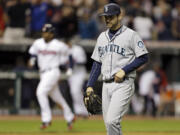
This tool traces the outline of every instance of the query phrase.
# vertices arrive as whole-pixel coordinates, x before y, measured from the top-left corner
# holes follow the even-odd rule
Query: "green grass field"
[[[57,117],[53,117],[53,119],[52,126],[47,129],[43,131],[39,129],[40,123],[40,117],[29,116],[0,116],[0,135],[106,135],[106,133],[103,121],[101,116],[94,116],[87,119],[78,118],[75,123],[72,131],[68,131],[67,129],[66,122],[61,118]],[[180,119],[170,118],[159,118],[153,119],[155,118],[139,117],[133,117],[127,116],[123,119],[122,123],[123,135],[180,135]]]

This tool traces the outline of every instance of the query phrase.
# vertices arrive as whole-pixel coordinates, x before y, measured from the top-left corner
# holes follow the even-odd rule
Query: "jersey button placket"
[[[109,57],[110,67],[109,74],[109,78],[111,78],[112,70],[112,65],[113,67],[112,63],[113,64],[112,62],[113,50],[112,46],[113,42],[113,40],[111,40],[110,43],[111,47],[110,45],[110,53]]]

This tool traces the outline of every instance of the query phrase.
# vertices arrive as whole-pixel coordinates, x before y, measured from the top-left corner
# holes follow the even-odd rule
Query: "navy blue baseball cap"
[[[45,24],[44,25],[42,29],[42,32],[46,32],[55,33],[55,29],[52,24],[47,23]]]
[[[106,4],[104,7],[104,13],[102,13],[98,16],[108,16],[117,15],[121,13],[120,6],[118,4],[114,3],[108,3],[110,4]]]

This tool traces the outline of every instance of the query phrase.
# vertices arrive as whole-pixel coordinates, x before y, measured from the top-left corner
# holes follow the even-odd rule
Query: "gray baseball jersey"
[[[148,53],[146,47],[145,47],[143,42],[139,36],[136,32],[130,29],[125,26],[122,26],[111,39],[110,39],[108,34],[110,30],[106,30],[106,31],[101,33],[97,40],[97,43],[91,58],[98,62],[102,63],[101,68],[101,72],[103,76],[103,80],[107,80],[114,78],[114,75],[122,68],[131,63],[135,60],[135,58],[145,54]],[[121,129],[120,122],[122,118],[123,115],[127,112],[129,104],[133,95],[134,91],[134,79],[136,75],[136,71],[133,71],[126,75],[126,79],[122,82],[121,83],[111,82],[106,82],[106,81],[103,83],[102,92],[102,106],[103,116],[108,134],[109,135],[121,135]]]
[[[109,30],[105,30],[107,31],[101,33],[97,40],[97,42],[93,53],[91,57],[93,59],[98,62],[102,63],[101,72],[103,76],[103,80],[109,79],[113,78],[114,74],[116,73],[122,68],[127,65],[131,63],[135,58],[147,53],[148,53],[146,47],[145,47],[143,42],[139,35],[134,31],[125,26],[121,26],[123,27],[110,39],[108,35]],[[136,74],[136,71],[133,71],[126,76],[130,77],[135,78]]]

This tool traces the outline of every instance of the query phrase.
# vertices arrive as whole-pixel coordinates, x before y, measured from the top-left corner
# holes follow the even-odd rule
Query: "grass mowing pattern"
[[[165,120],[155,119],[153,120],[127,120],[122,122],[123,127],[123,131],[128,132],[167,132],[171,133],[175,132],[179,133],[179,135],[180,135],[180,124],[180,120]]]
[[[72,131],[68,131],[67,128],[66,122],[62,119],[57,119],[53,120],[52,125],[52,126],[47,129],[43,131],[39,129],[40,124],[40,120],[34,119],[12,119],[12,121],[11,118],[7,120],[1,119],[0,122],[0,135],[52,135],[106,135],[106,133],[103,121],[101,118],[95,119],[90,119],[86,120],[80,119],[76,120]],[[123,135],[180,135],[180,119],[150,119],[145,118],[135,119],[128,118],[128,119],[125,118],[122,122]]]
[[[40,125],[40,121],[38,120],[4,120],[0,120],[0,134],[3,133],[39,133],[43,132],[58,133],[68,133],[67,126],[66,122],[63,120],[53,120],[52,124],[50,127],[43,131],[39,129]],[[105,128],[102,120],[77,120],[74,125],[73,128],[73,130],[69,132],[104,132],[105,132]]]

